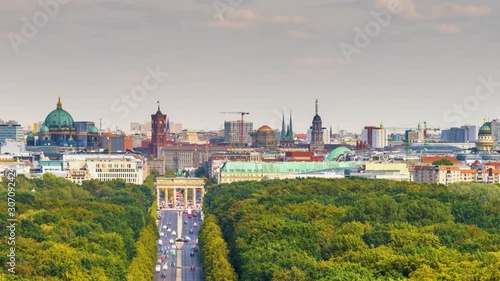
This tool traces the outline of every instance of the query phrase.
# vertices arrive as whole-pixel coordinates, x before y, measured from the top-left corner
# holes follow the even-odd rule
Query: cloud
[[[227,12],[227,18],[231,20],[240,21],[255,21],[259,20],[259,18],[252,9],[232,9]]]
[[[302,58],[296,58],[292,59],[292,63],[298,65],[342,65],[347,63],[345,59],[339,59],[327,57],[306,57]]]
[[[252,22],[236,21],[225,20],[223,21],[214,21],[208,22],[204,27],[213,28],[236,29],[241,29],[239,30],[254,28],[256,27],[255,24],[251,23]]]
[[[308,33],[302,31],[296,30],[288,30],[287,32],[289,36],[298,39],[307,39],[311,37],[312,36]]]
[[[432,18],[444,18],[467,17],[483,17],[487,16],[491,14],[491,7],[484,5],[474,5],[468,4],[470,5],[451,3],[447,3],[445,4],[437,5],[432,8]]]
[[[458,34],[462,32],[462,28],[459,25],[455,24],[439,24],[438,26],[437,24],[436,30],[437,32],[447,34]]]
[[[305,70],[302,70],[294,72],[295,76],[298,76],[299,78],[308,79],[332,79],[337,77],[338,73],[335,71],[313,71]]]
[[[301,23],[306,21],[306,19],[305,17],[296,15],[292,16],[278,15],[276,15],[272,17],[271,22],[279,24],[288,23]]]

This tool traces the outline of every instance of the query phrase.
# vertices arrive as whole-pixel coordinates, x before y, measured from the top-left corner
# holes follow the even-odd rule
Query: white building
[[[6,139],[4,144],[0,147],[0,154],[8,154],[12,155],[19,154],[26,152],[25,147],[26,149],[25,143],[20,141],[16,141],[12,139]]]
[[[366,143],[369,148],[383,148],[388,145],[387,140],[387,133],[385,128],[381,127],[374,127],[370,126],[362,129],[362,141]]]
[[[124,179],[127,183],[141,184],[148,175],[147,161],[146,158],[132,154],[116,155],[96,154],[68,154],[63,156],[63,165],[64,169],[70,172],[69,175],[82,176],[74,171],[88,171],[88,175],[84,175],[84,179],[97,179],[101,181],[105,181],[115,179]],[[75,182],[80,179],[81,182],[81,178],[75,178]]]

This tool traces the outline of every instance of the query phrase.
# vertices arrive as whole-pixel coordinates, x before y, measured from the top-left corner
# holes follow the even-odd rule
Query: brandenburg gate
[[[202,203],[205,191],[204,190],[204,180],[201,178],[187,178],[179,177],[171,178],[157,177],[155,182],[156,190],[157,206],[160,206],[160,192],[164,192],[164,200],[163,204],[164,208],[168,208],[169,193],[172,194],[172,209],[176,209],[177,204],[176,191],[179,189],[183,190],[184,208],[187,208],[188,204],[188,198],[190,192],[192,194],[191,198],[193,207],[196,208],[196,191],[199,190],[200,192],[200,203]]]

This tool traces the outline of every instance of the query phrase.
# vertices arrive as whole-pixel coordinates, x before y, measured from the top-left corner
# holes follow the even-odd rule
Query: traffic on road
[[[162,209],[157,210],[158,217],[157,224],[160,237],[157,243],[157,262],[154,269],[155,273],[154,281],[169,281],[173,280],[194,281],[205,281],[201,266],[200,255],[198,244],[198,229],[203,218],[203,214],[201,210],[201,205],[196,205],[200,208],[196,210],[190,208],[174,210]]]

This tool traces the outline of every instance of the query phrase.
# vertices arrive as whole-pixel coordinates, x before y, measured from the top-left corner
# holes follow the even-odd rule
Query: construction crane
[[[427,131],[438,131],[441,129],[437,128],[427,128],[427,124],[424,120],[424,148],[423,155],[426,156],[427,156]]]
[[[415,130],[418,132],[423,132],[423,140],[424,144],[423,153],[424,156],[427,156],[427,132],[430,131],[438,131],[441,129],[437,128],[427,128],[427,122],[424,121],[424,127],[422,130],[420,123],[419,123],[417,128],[407,127],[387,127],[387,129],[392,129],[394,134],[397,129],[397,131],[404,130]],[[409,143],[410,143],[408,139],[407,139],[403,142],[405,142],[405,150],[406,158],[408,161],[409,149]]]
[[[222,114],[239,114],[241,115],[240,126],[240,144],[243,144],[244,142],[244,115],[247,115],[251,113],[247,112],[219,112]]]
[[[112,150],[112,138],[114,137],[109,127],[107,132],[104,132],[101,134],[107,137],[107,142],[108,158],[111,156]]]

